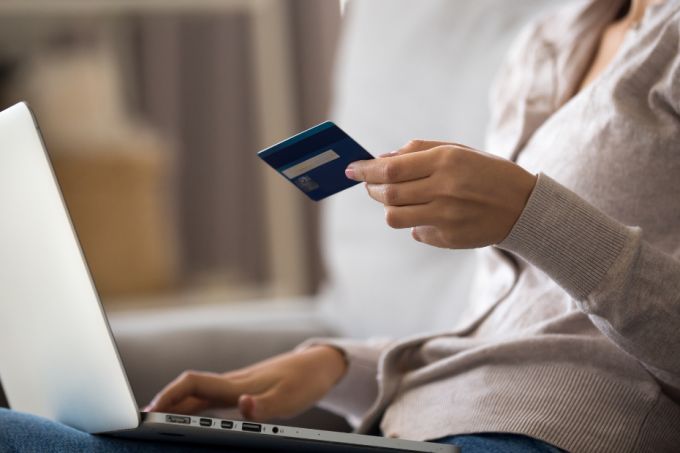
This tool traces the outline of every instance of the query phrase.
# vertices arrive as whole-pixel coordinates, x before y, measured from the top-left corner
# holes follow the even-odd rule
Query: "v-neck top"
[[[345,350],[349,364],[348,373],[322,403],[350,417],[362,433],[378,426],[386,436],[423,440],[474,432],[508,432],[528,435],[574,452],[672,452],[680,447],[680,1],[671,0],[649,7],[641,23],[627,34],[616,56],[605,70],[583,90],[576,92],[606,26],[613,21],[623,4],[621,0],[592,0],[573,3],[533,22],[512,47],[491,94],[492,115],[486,150],[513,160],[538,176],[537,183],[518,221],[502,244],[481,250],[482,259],[467,313],[452,321],[452,330],[397,340],[314,340],[307,344],[327,343]]]

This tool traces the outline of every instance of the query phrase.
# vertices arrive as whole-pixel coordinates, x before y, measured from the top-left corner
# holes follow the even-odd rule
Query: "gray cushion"
[[[112,329],[133,390],[140,405],[144,405],[166,384],[184,370],[190,369],[220,372],[236,369],[291,349],[304,340],[313,336],[334,336],[333,332],[316,316],[310,305],[303,301],[262,302],[141,311],[113,314],[109,316]]]

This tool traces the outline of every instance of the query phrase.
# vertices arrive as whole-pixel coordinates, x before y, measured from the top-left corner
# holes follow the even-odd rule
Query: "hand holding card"
[[[367,151],[332,122],[328,121],[320,124],[259,152],[258,156],[306,194],[312,200],[318,201],[359,183],[349,179],[345,176],[345,169],[353,161],[374,159]]]

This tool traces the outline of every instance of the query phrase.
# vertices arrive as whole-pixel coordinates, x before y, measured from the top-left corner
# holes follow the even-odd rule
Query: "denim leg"
[[[40,417],[0,408],[0,453],[61,453],[65,452],[80,453],[177,453],[200,452],[244,453],[252,450],[213,446],[207,446],[192,444],[185,444],[174,442],[159,442],[131,440],[88,434],[69,427]]]
[[[462,453],[561,453],[565,451],[549,444],[534,438],[522,435],[503,433],[478,433],[480,434],[458,435],[452,436],[432,441],[439,443],[456,445],[460,447]]]

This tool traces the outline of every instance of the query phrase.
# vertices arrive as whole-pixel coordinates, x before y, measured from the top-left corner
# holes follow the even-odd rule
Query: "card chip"
[[[299,177],[295,180],[295,184],[301,189],[306,192],[311,192],[315,190],[319,187],[319,184],[314,181],[311,177],[306,175]]]

